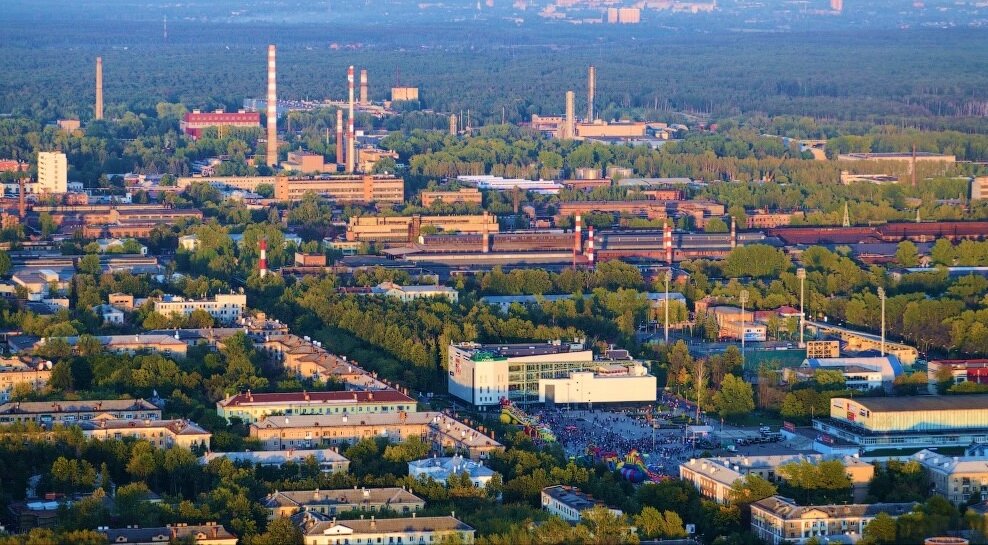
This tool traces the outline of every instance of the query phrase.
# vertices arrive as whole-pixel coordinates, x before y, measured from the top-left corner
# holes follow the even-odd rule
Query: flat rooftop
[[[865,407],[874,412],[915,412],[938,411],[971,410],[988,410],[988,395],[963,395],[961,396],[921,396],[899,397],[855,398],[854,399],[838,398],[846,402],[853,401]]]
[[[476,354],[486,352],[496,357],[519,357],[552,354],[568,353],[583,350],[582,344],[577,348],[569,343],[561,343],[557,344],[551,343],[520,343],[518,344],[487,344],[483,345],[475,344],[467,344],[455,345],[461,349]]]

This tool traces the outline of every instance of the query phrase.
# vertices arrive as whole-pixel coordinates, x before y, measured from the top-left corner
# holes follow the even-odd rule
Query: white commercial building
[[[390,282],[384,282],[371,289],[371,295],[381,295],[399,299],[404,302],[406,302],[420,298],[443,297],[454,303],[458,301],[458,291],[452,288],[440,285],[419,285],[403,286]]]
[[[498,176],[488,175],[464,175],[456,177],[458,181],[482,190],[507,191],[511,191],[517,188],[523,191],[530,191],[542,194],[558,194],[564,186],[557,182],[549,180],[536,180],[538,181],[514,178],[506,178]]]
[[[904,373],[902,362],[894,355],[876,357],[856,357],[814,358],[806,359],[800,367],[800,371],[811,372],[818,370],[833,370],[841,372],[845,379],[846,386],[853,389],[864,390],[883,388],[890,389],[896,377]]]
[[[408,468],[409,476],[417,479],[421,476],[426,476],[438,482],[445,483],[453,475],[467,474],[476,488],[483,488],[488,484],[495,474],[493,470],[484,465],[482,461],[476,461],[460,456],[438,458],[440,457],[429,458],[408,462]]]
[[[38,152],[38,173],[37,192],[42,193],[66,193],[68,185],[67,182],[67,159],[65,154],[60,152]]]
[[[210,299],[193,300],[171,295],[164,296],[160,299],[154,301],[154,311],[167,316],[174,314],[188,316],[196,310],[202,310],[208,313],[216,320],[223,323],[236,323],[244,313],[246,306],[246,294],[218,294]]]
[[[642,364],[635,362],[627,365],[619,364],[602,365],[592,372],[575,372],[564,378],[539,380],[539,402],[560,404],[567,403],[585,404],[616,403],[655,403],[657,395],[657,386],[656,377],[649,374]]]

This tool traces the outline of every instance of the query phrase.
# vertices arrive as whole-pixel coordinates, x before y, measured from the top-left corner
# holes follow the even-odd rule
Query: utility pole
[[[882,356],[884,357],[886,353],[885,346],[885,339],[886,317],[885,313],[886,303],[886,293],[883,287],[879,287],[877,291],[878,296],[881,302],[881,338],[880,351]]]
[[[804,337],[805,325],[804,295],[805,293],[804,287],[806,276],[806,268],[799,268],[797,271],[797,277],[800,281],[800,302],[799,345],[800,349],[805,347]]]
[[[748,301],[749,297],[749,293],[747,289],[742,289],[739,295],[739,299],[741,306],[741,327],[740,332],[742,352],[742,364],[744,368],[745,361],[745,305]]]
[[[665,314],[664,337],[667,346],[669,342],[669,308],[670,304],[669,297],[669,288],[672,275],[671,268],[666,270],[665,277],[665,291],[664,307]]]

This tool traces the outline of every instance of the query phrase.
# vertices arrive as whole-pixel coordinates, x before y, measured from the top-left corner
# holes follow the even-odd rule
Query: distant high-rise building
[[[830,0],[830,6],[833,11],[838,12],[842,12],[843,6],[843,0]]]
[[[102,65],[102,61],[101,57],[97,57],[96,62],[96,87],[95,110],[95,120],[103,120],[103,88]]]
[[[67,192],[67,159],[65,154],[60,152],[39,152],[38,157],[38,192],[55,194]]]
[[[277,166],[278,162],[277,123],[277,97],[276,74],[276,45],[268,45],[267,84],[267,117],[266,121],[267,127],[266,164],[273,167]]]
[[[449,120],[449,134],[452,136],[456,136],[458,132],[458,120],[456,114],[451,114]]]
[[[360,74],[360,105],[369,105],[369,95],[368,72],[366,69],[361,69]]]

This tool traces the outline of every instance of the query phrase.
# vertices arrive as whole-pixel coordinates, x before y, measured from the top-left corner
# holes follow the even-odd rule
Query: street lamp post
[[[747,303],[749,296],[748,290],[742,289],[739,295],[739,299],[741,306],[741,327],[740,329],[742,360],[743,367],[745,363],[745,313],[745,304]]]
[[[665,315],[664,332],[665,343],[668,345],[669,341],[669,308],[670,304],[669,297],[669,288],[672,275],[671,268],[666,270],[665,277],[665,288],[664,311]]]
[[[797,277],[800,281],[800,302],[799,345],[800,348],[805,347],[804,335],[805,327],[805,320],[804,297],[805,292],[804,287],[806,276],[806,272],[805,268],[799,268],[797,271]]]
[[[880,348],[881,354],[884,358],[886,352],[885,347],[885,340],[886,318],[885,314],[886,300],[886,293],[883,287],[879,287],[877,291],[881,304],[881,341]]]

